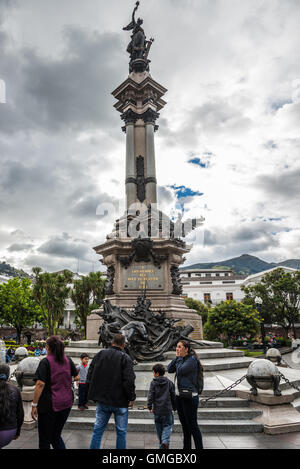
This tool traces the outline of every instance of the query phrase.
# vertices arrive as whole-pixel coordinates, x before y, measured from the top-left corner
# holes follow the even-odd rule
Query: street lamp
[[[256,307],[259,313],[261,330],[261,334],[263,347],[263,353],[266,354],[265,335],[264,321],[262,315],[262,306],[263,302],[261,298],[260,297],[256,297],[255,300]]]

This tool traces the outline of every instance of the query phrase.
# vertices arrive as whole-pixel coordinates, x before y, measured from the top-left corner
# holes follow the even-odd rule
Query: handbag
[[[193,396],[192,395],[192,391],[188,389],[180,389],[179,392],[179,397],[182,398],[191,400]]]
[[[178,387],[179,391],[179,397],[182,398],[191,400],[193,398],[192,391],[189,389],[179,389]],[[174,385],[175,385],[177,377],[177,372],[175,375]]]

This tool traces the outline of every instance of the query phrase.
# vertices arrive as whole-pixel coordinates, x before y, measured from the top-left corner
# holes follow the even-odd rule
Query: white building
[[[75,316],[75,305],[72,300],[69,297],[66,301],[66,306],[63,320],[59,326],[65,329],[75,329],[75,322],[74,324]],[[77,273],[71,272],[73,275],[73,280],[78,280],[84,277],[83,276]],[[68,287],[73,287],[73,284],[69,284]],[[64,271],[62,271],[55,272],[59,274],[63,272]]]
[[[0,278],[0,284],[6,283],[13,277],[7,277],[9,276],[3,275],[1,273]]]
[[[233,270],[209,269],[186,269],[181,271],[181,280],[183,288],[183,295],[205,303],[210,303],[214,305],[226,300],[235,300],[239,302],[243,299],[244,295],[240,287],[243,283],[246,277],[244,276],[235,274]]]
[[[183,288],[183,296],[192,298],[203,303],[209,303],[213,305],[219,304],[221,301],[232,300],[239,302],[243,300],[244,294],[240,287],[244,286],[248,286],[260,283],[263,276],[279,268],[279,267],[283,269],[287,272],[296,272],[296,269],[291,268],[284,266],[279,266],[274,268],[254,274],[248,276],[235,274],[233,270],[209,269],[189,269],[181,270],[181,281]]]
[[[246,286],[251,286],[261,282],[262,278],[267,274],[279,268],[280,268],[287,272],[292,273],[297,272],[297,270],[289,267],[284,266],[281,266],[277,267],[248,276],[244,281],[243,285]]]

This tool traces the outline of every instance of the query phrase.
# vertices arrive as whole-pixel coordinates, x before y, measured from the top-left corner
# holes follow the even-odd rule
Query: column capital
[[[150,124],[148,123],[155,125],[156,121],[156,119],[158,119],[160,114],[152,109],[150,108],[148,108],[141,116],[141,117],[145,123],[146,124]]]
[[[130,109],[127,110],[127,111],[122,114],[121,113],[121,118],[125,123],[126,126],[131,124],[135,124],[136,122],[140,117],[141,116]]]

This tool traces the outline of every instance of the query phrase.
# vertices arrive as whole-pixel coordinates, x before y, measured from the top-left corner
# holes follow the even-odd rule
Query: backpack
[[[196,387],[199,395],[202,393],[204,384],[203,370],[203,366],[198,363],[198,371]]]

